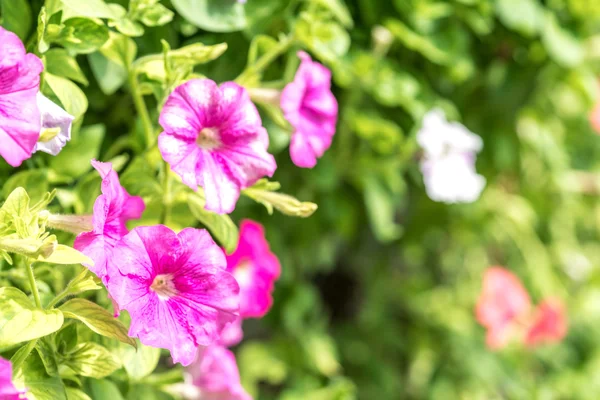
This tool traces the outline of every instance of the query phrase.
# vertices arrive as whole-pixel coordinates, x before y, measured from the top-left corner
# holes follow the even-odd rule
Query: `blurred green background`
[[[600,399],[600,225],[600,139],[591,128],[588,116],[597,98],[600,63],[600,0],[247,0],[246,5],[216,5],[221,0],[198,0],[198,4],[212,3],[213,9],[197,11],[192,1],[161,2],[176,13],[171,24],[143,27],[143,35],[132,38],[138,56],[162,52],[161,38],[173,49],[196,42],[211,44],[226,42],[229,48],[221,57],[194,70],[219,82],[235,79],[253,59],[275,47],[277,35],[292,34],[299,42],[248,85],[278,87],[292,78],[298,63],[295,51],[303,47],[333,71],[334,91],[340,106],[340,118],[333,146],[312,170],[296,168],[288,158],[289,134],[275,109],[261,108],[278,166],[274,179],[282,183],[282,191],[319,205],[318,211],[308,220],[268,214],[263,207],[243,197],[232,216],[236,222],[247,217],[264,223],[271,246],[282,262],[282,276],[276,287],[274,309],[263,319],[244,322],[245,340],[235,348],[244,385],[257,399],[312,400],[369,399]],[[56,80],[45,80],[45,90],[79,118],[73,140],[58,158],[38,154],[17,171],[0,162],[2,197],[18,186],[25,186],[33,197],[55,187],[59,189],[55,208],[63,212],[90,212],[100,183],[89,164],[90,157],[114,162],[129,192],[144,196],[149,208],[139,224],[157,223],[162,198],[153,167],[160,161],[156,154],[144,154],[144,137],[127,86],[127,66],[136,52],[111,53],[111,47],[82,52],[65,45],[82,70],[69,75],[46,58],[47,72],[70,79],[66,96],[61,97]],[[495,353],[485,348],[485,332],[473,316],[484,270],[494,264],[506,266],[522,279],[534,302],[551,295],[564,299],[568,311],[569,333],[562,343],[530,350],[515,345]],[[459,120],[484,140],[476,168],[489,182],[480,199],[473,204],[447,205],[429,200],[424,191],[415,136],[425,111],[441,106],[451,120]],[[2,24],[10,30],[21,10],[29,9],[29,26],[17,25],[23,38],[31,37],[42,0],[0,0]],[[172,226],[198,225],[184,204],[175,203]],[[148,75],[148,94],[152,95],[152,77]],[[128,8],[128,1],[108,1]],[[151,117],[156,122],[158,114],[154,106]]]

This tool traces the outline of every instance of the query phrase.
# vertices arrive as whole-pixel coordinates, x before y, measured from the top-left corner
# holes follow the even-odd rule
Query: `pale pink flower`
[[[219,213],[229,213],[233,211],[241,190],[252,185],[259,179],[265,176],[272,176],[276,168],[275,160],[267,151],[269,140],[257,110],[244,88],[233,82],[227,82],[219,86],[210,79],[193,79],[177,87],[169,96],[161,112],[159,121],[164,130],[159,136],[158,143],[161,154],[170,165],[173,171],[180,175],[184,183],[196,191],[199,185],[204,189],[206,200],[206,209]]]
[[[74,247],[89,257],[94,261],[94,265],[87,267],[106,283],[108,279],[106,269],[107,260],[111,258],[112,249],[115,245],[128,231],[125,224],[128,220],[140,218],[145,208],[142,198],[137,196],[131,196],[121,185],[117,174],[112,168],[112,164],[92,160],[91,164],[99,173],[102,179],[101,189],[102,193],[96,200],[94,204],[93,221],[93,231],[79,234],[75,240]]]
[[[561,301],[554,298],[543,300],[536,308],[532,324],[528,329],[525,338],[525,343],[531,347],[546,343],[555,343],[559,342],[566,336],[567,330],[567,326],[566,313],[563,305]]]
[[[600,102],[594,106],[594,107],[589,116],[590,122],[592,127],[596,132],[600,134]]]
[[[71,128],[74,117],[68,113],[58,105],[46,97],[41,93],[37,93],[37,102],[41,117],[41,126],[40,139],[36,145],[35,151],[41,151],[53,155],[58,155],[62,149],[71,138]],[[57,129],[58,131],[55,136],[48,140],[43,140],[44,131],[48,129]]]
[[[107,290],[120,307],[128,311],[131,317],[129,336],[138,337],[144,345],[169,349],[174,362],[179,362],[187,366],[195,360],[199,346],[207,346],[218,342],[223,327],[237,318],[239,306],[239,287],[233,276],[226,271],[226,261],[222,250],[212,239],[206,230],[187,228],[176,234],[164,225],[137,227],[116,243],[107,266],[108,279]]]
[[[250,220],[243,220],[240,226],[240,236],[237,248],[231,255],[227,256],[227,270],[233,274],[240,286],[240,314],[242,318],[259,318],[265,315],[271,307],[273,301],[272,296],[275,281],[279,278],[281,267],[278,259],[271,251],[265,236],[263,225]]]
[[[12,366],[10,361],[0,358],[0,400],[13,400],[24,399],[25,397],[24,395],[25,391],[18,390],[14,385],[12,381]]]
[[[244,389],[241,384],[238,368],[234,354],[229,350],[221,346],[209,346],[201,351],[198,359],[188,370],[192,377],[194,385],[199,388],[201,393],[200,398],[203,400],[252,400],[252,398]]]
[[[302,61],[293,81],[286,86],[282,92],[280,104],[285,117],[294,129],[290,145],[290,153],[293,163],[299,167],[310,168],[315,166],[318,158],[322,157],[325,152],[331,145],[332,139],[335,133],[338,114],[338,103],[331,91],[331,71],[321,64],[313,61],[307,53],[299,51],[298,56]]]
[[[12,167],[17,167],[25,160],[30,158],[40,134],[40,114],[36,102],[36,96],[39,90],[39,76],[44,67],[41,60],[33,54],[26,54],[23,44],[17,35],[0,27],[0,154]]]
[[[477,302],[476,313],[477,320],[487,329],[487,335],[486,342],[488,346],[493,349],[498,349],[506,345],[510,339],[511,335],[511,330],[518,319],[528,314],[531,305],[529,297],[526,291],[517,277],[512,273],[506,269],[501,267],[492,267],[487,269],[484,276],[482,292]]]

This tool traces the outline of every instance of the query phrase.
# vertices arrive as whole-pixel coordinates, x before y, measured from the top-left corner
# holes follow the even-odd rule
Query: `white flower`
[[[74,117],[67,113],[66,111],[39,92],[36,99],[41,118],[41,125],[40,138],[35,147],[35,151],[42,151],[55,156],[59,154],[62,149],[71,138],[71,127]]]
[[[432,200],[448,203],[469,203],[478,199],[485,185],[485,178],[477,173],[475,169],[476,153],[482,149],[483,145],[481,138],[459,123],[446,121],[443,111],[435,108],[424,116],[422,126],[417,135],[417,141],[424,151],[424,155],[421,161],[421,167],[427,194]]]
[[[459,123],[447,121],[443,111],[439,109],[433,109],[424,116],[421,128],[417,134],[417,141],[424,151],[426,156],[434,158],[439,157],[447,153],[459,152],[476,153],[480,151],[483,147],[483,142],[479,136],[469,131],[466,127]]]

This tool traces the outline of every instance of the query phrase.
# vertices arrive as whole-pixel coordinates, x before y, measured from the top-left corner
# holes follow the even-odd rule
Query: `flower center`
[[[162,299],[168,299],[177,295],[177,290],[173,281],[173,275],[169,274],[158,274],[154,279],[150,288],[152,290]]]
[[[219,136],[219,132],[217,128],[211,127],[213,128],[204,128],[200,131],[196,140],[196,144],[200,147],[207,150],[211,150],[220,147],[222,143]]]
[[[233,274],[239,285],[239,286],[244,287],[248,286],[251,282],[252,278],[252,264],[250,260],[243,260],[238,263],[234,270]]]

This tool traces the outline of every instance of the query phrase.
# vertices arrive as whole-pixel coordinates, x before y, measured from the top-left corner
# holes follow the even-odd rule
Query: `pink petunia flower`
[[[259,318],[264,316],[270,308],[273,302],[272,295],[274,288],[274,282],[279,278],[281,266],[278,259],[271,251],[265,236],[263,225],[250,220],[243,220],[240,226],[240,236],[237,248],[231,255],[227,256],[227,270],[233,274],[240,286],[240,317],[245,318]]]
[[[201,390],[201,400],[252,400],[252,398],[244,389],[241,384],[238,368],[234,354],[229,350],[221,346],[209,346],[201,351],[198,359],[188,370],[192,377],[194,384]]]
[[[93,221],[93,231],[79,234],[75,240],[74,247],[89,257],[94,261],[94,265],[87,267],[105,283],[108,281],[106,266],[107,262],[111,257],[112,250],[115,245],[128,231],[125,224],[128,220],[140,218],[146,206],[141,197],[129,195],[127,191],[121,186],[117,173],[112,169],[112,164],[92,160],[91,164],[99,173],[102,179],[101,189],[102,193],[96,200],[94,204]]]
[[[24,399],[25,397],[24,395],[25,391],[21,391],[17,389],[14,385],[12,381],[12,365],[10,361],[0,358],[0,400],[13,400]]]
[[[322,157],[325,152],[331,145],[336,129],[338,114],[338,103],[331,91],[331,71],[321,64],[313,61],[307,53],[301,51],[297,54],[302,61],[293,81],[286,86],[282,92],[280,104],[285,117],[295,129],[290,142],[290,153],[293,163],[299,167],[310,168],[315,166],[318,158]]]
[[[501,267],[491,267],[485,272],[482,292],[477,303],[476,312],[477,319],[483,326],[487,328],[487,333],[486,344],[492,349],[498,349],[506,345],[510,338],[511,329],[519,318],[527,315],[531,306],[529,296],[517,277],[509,271]]]
[[[195,190],[200,186],[204,189],[206,200],[206,209],[219,213],[229,213],[233,211],[240,194],[240,190],[250,186],[264,176],[272,176],[276,168],[275,158],[267,152],[269,141],[267,132],[262,126],[261,119],[246,90],[234,82],[226,82],[219,86],[210,79],[193,79],[177,87],[168,98],[160,115],[159,121],[164,130],[159,136],[158,143],[161,154],[170,165],[173,171],[180,175],[184,183]]]
[[[533,324],[529,327],[525,336],[525,343],[531,347],[546,343],[555,343],[560,341],[566,336],[567,330],[567,323],[565,310],[561,301],[557,299],[551,298],[541,302],[536,309]]]
[[[223,327],[237,318],[239,306],[239,287],[233,276],[226,271],[226,261],[223,252],[210,236],[206,230],[187,228],[176,234],[164,225],[137,227],[116,243],[106,269],[109,277],[107,288],[110,295],[122,309],[127,310],[131,317],[130,336],[139,338],[142,343],[150,346],[170,349],[174,362],[179,362],[186,366],[195,360],[198,347],[212,345],[218,341]]]
[[[23,44],[17,35],[0,27],[0,154],[12,167],[17,167],[25,160],[30,158],[40,134],[40,114],[36,102],[36,96],[39,90],[39,76],[43,69],[43,65],[40,59],[33,54],[26,54]]]

